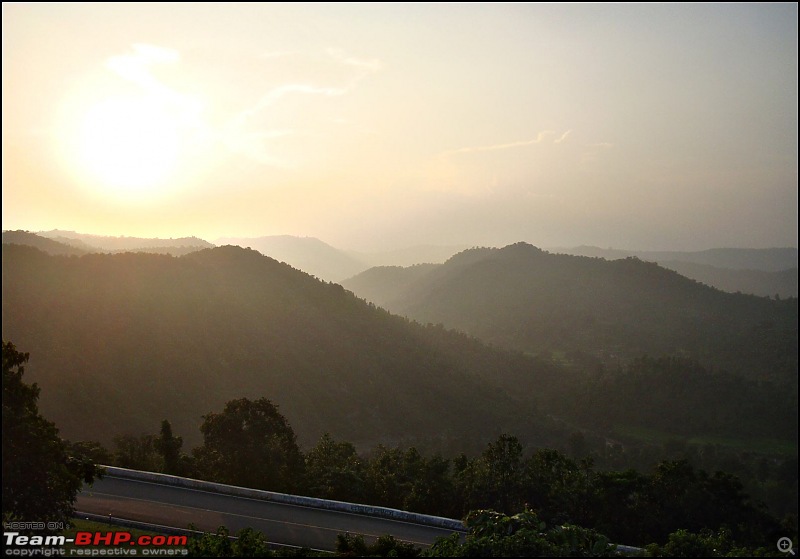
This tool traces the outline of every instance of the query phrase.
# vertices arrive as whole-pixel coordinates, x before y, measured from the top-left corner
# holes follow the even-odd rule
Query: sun
[[[119,195],[135,197],[142,194],[158,192],[176,168],[181,151],[180,124],[178,118],[163,103],[144,97],[119,97],[102,100],[90,107],[79,121],[74,147],[79,165],[104,187],[112,190]]]

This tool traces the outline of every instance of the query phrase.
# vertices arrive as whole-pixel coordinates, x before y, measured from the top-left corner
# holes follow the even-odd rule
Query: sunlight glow
[[[88,110],[82,120],[77,138],[77,156],[81,165],[110,189],[121,195],[135,195],[156,190],[176,167],[180,151],[180,132],[178,119],[160,103],[150,99],[129,97],[109,99],[99,102]]]

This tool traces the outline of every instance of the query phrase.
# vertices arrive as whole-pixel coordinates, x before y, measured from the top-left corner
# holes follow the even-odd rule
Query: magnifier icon
[[[781,537],[777,543],[777,549],[781,552],[789,554],[793,556],[796,554],[793,550],[793,543],[791,539],[787,537]]]

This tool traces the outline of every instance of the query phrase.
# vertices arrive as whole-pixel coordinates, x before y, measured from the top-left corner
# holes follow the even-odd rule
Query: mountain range
[[[726,269],[743,270],[781,271],[793,268],[798,268],[798,248],[774,248],[756,249],[734,248],[718,248],[699,251],[633,251],[613,249],[606,249],[590,246],[581,246],[573,248],[549,248],[550,252],[602,258],[609,260],[615,260],[633,257],[662,264],[666,262],[679,262],[697,264]]]
[[[793,248],[745,249],[738,248],[714,249],[694,252],[666,251],[627,251],[586,246],[571,248],[550,249],[550,252],[603,258],[613,260],[634,257],[647,261],[655,262],[665,268],[673,270],[685,276],[730,293],[739,292],[763,296],[798,297],[798,250]]]
[[[170,254],[178,256],[200,249],[230,244],[253,249],[326,281],[342,282],[372,267],[385,266],[405,266],[442,263],[468,246],[421,245],[380,252],[360,252],[338,249],[316,238],[279,235],[249,238],[243,237],[224,237],[215,240],[213,244],[196,237],[187,237],[175,239],[158,239],[88,235],[60,229],[37,233],[18,231],[3,231],[3,241],[34,246],[52,254],[81,254],[91,252],[117,252],[132,251]],[[798,251],[792,248],[754,249],[716,249],[694,252],[660,251],[627,251],[586,246],[572,248],[549,249],[550,252],[603,258],[613,260],[632,257],[655,262],[682,275],[728,292],[739,292],[763,296],[798,297]],[[36,237],[43,237],[67,245],[69,249],[58,245],[46,244]]]
[[[532,354],[554,356],[565,362],[614,364],[644,355],[671,355],[689,357],[710,367],[719,368],[753,379],[768,379],[797,385],[797,299],[782,300],[722,292],[652,263],[632,257],[614,260],[550,253],[524,243],[498,248],[478,248],[461,252],[442,265],[374,268],[342,283],[346,288],[390,311],[424,323],[442,323],[445,327],[458,329],[489,343]]]
[[[162,419],[168,419],[190,446],[197,443],[202,415],[219,411],[230,399],[267,397],[278,403],[306,447],[325,432],[368,449],[379,443],[454,451],[477,451],[502,432],[514,433],[528,445],[560,446],[575,428],[603,436],[617,425],[652,428],[682,436],[705,434],[796,439],[797,302],[724,293],[637,258],[616,261],[552,254],[522,243],[499,249],[472,249],[459,253],[444,264],[372,269],[360,278],[378,295],[383,288],[421,322],[393,315],[336,284],[325,282],[253,250],[230,246],[198,250],[179,257],[164,254],[128,253],[53,256],[31,246],[6,243],[3,248],[2,335],[32,356],[25,375],[42,387],[41,409],[69,439],[110,441],[115,435],[153,432]],[[643,352],[662,360],[638,359]]]
[[[197,442],[202,415],[221,410],[230,399],[267,397],[279,404],[303,443],[310,444],[325,432],[367,447],[382,442],[431,440],[435,444],[471,440],[480,445],[502,432],[516,432],[529,440],[543,442],[552,435],[530,399],[508,389],[518,379],[546,386],[556,374],[550,364],[488,347],[462,334],[415,324],[370,305],[335,284],[325,283],[252,250],[229,246],[198,251],[179,257],[146,253],[88,254],[78,258],[48,255],[32,247],[6,243],[3,249],[3,336],[31,355],[26,374],[43,388],[40,407],[68,438],[110,440],[115,434],[152,432],[162,419],[169,419],[189,443]]]

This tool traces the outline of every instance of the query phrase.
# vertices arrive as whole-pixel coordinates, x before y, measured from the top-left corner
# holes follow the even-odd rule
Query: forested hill
[[[77,256],[85,254],[90,251],[35,234],[27,231],[18,230],[16,231],[2,231],[2,241],[3,245],[10,244],[15,244],[32,246],[52,255],[72,255]]]
[[[628,251],[585,246],[580,247],[551,249],[550,252],[592,257],[597,257],[613,260],[633,257],[656,263],[679,274],[731,293],[739,292],[763,296],[798,297],[798,250],[794,248],[745,249],[741,248],[713,249],[694,252],[660,251]]]
[[[345,287],[387,309],[422,322],[432,322],[459,329],[493,344],[533,353],[548,353],[575,363],[595,358],[607,363],[617,363],[646,354],[690,357],[709,367],[720,368],[753,379],[767,379],[797,385],[797,299],[781,300],[721,292],[652,263],[630,258],[617,261],[549,253],[522,242],[501,249],[480,248],[463,251],[442,265],[426,268],[386,268],[369,270],[344,283]]]
[[[91,254],[77,258],[51,256],[27,246],[5,245],[3,251],[2,335],[32,356],[25,373],[42,387],[40,405],[43,413],[57,424],[66,438],[110,440],[113,435],[147,433],[164,417],[194,445],[202,415],[217,410],[231,399],[268,397],[279,404],[303,443],[309,444],[325,433],[366,446],[437,439],[443,444],[468,439],[478,448],[502,432],[514,432],[534,444],[552,442],[526,397],[527,390],[515,391],[520,379],[544,389],[558,370],[541,362],[487,347],[461,334],[408,322],[362,301],[338,285],[325,283],[251,250],[234,247],[213,248],[178,257],[153,254]]]

